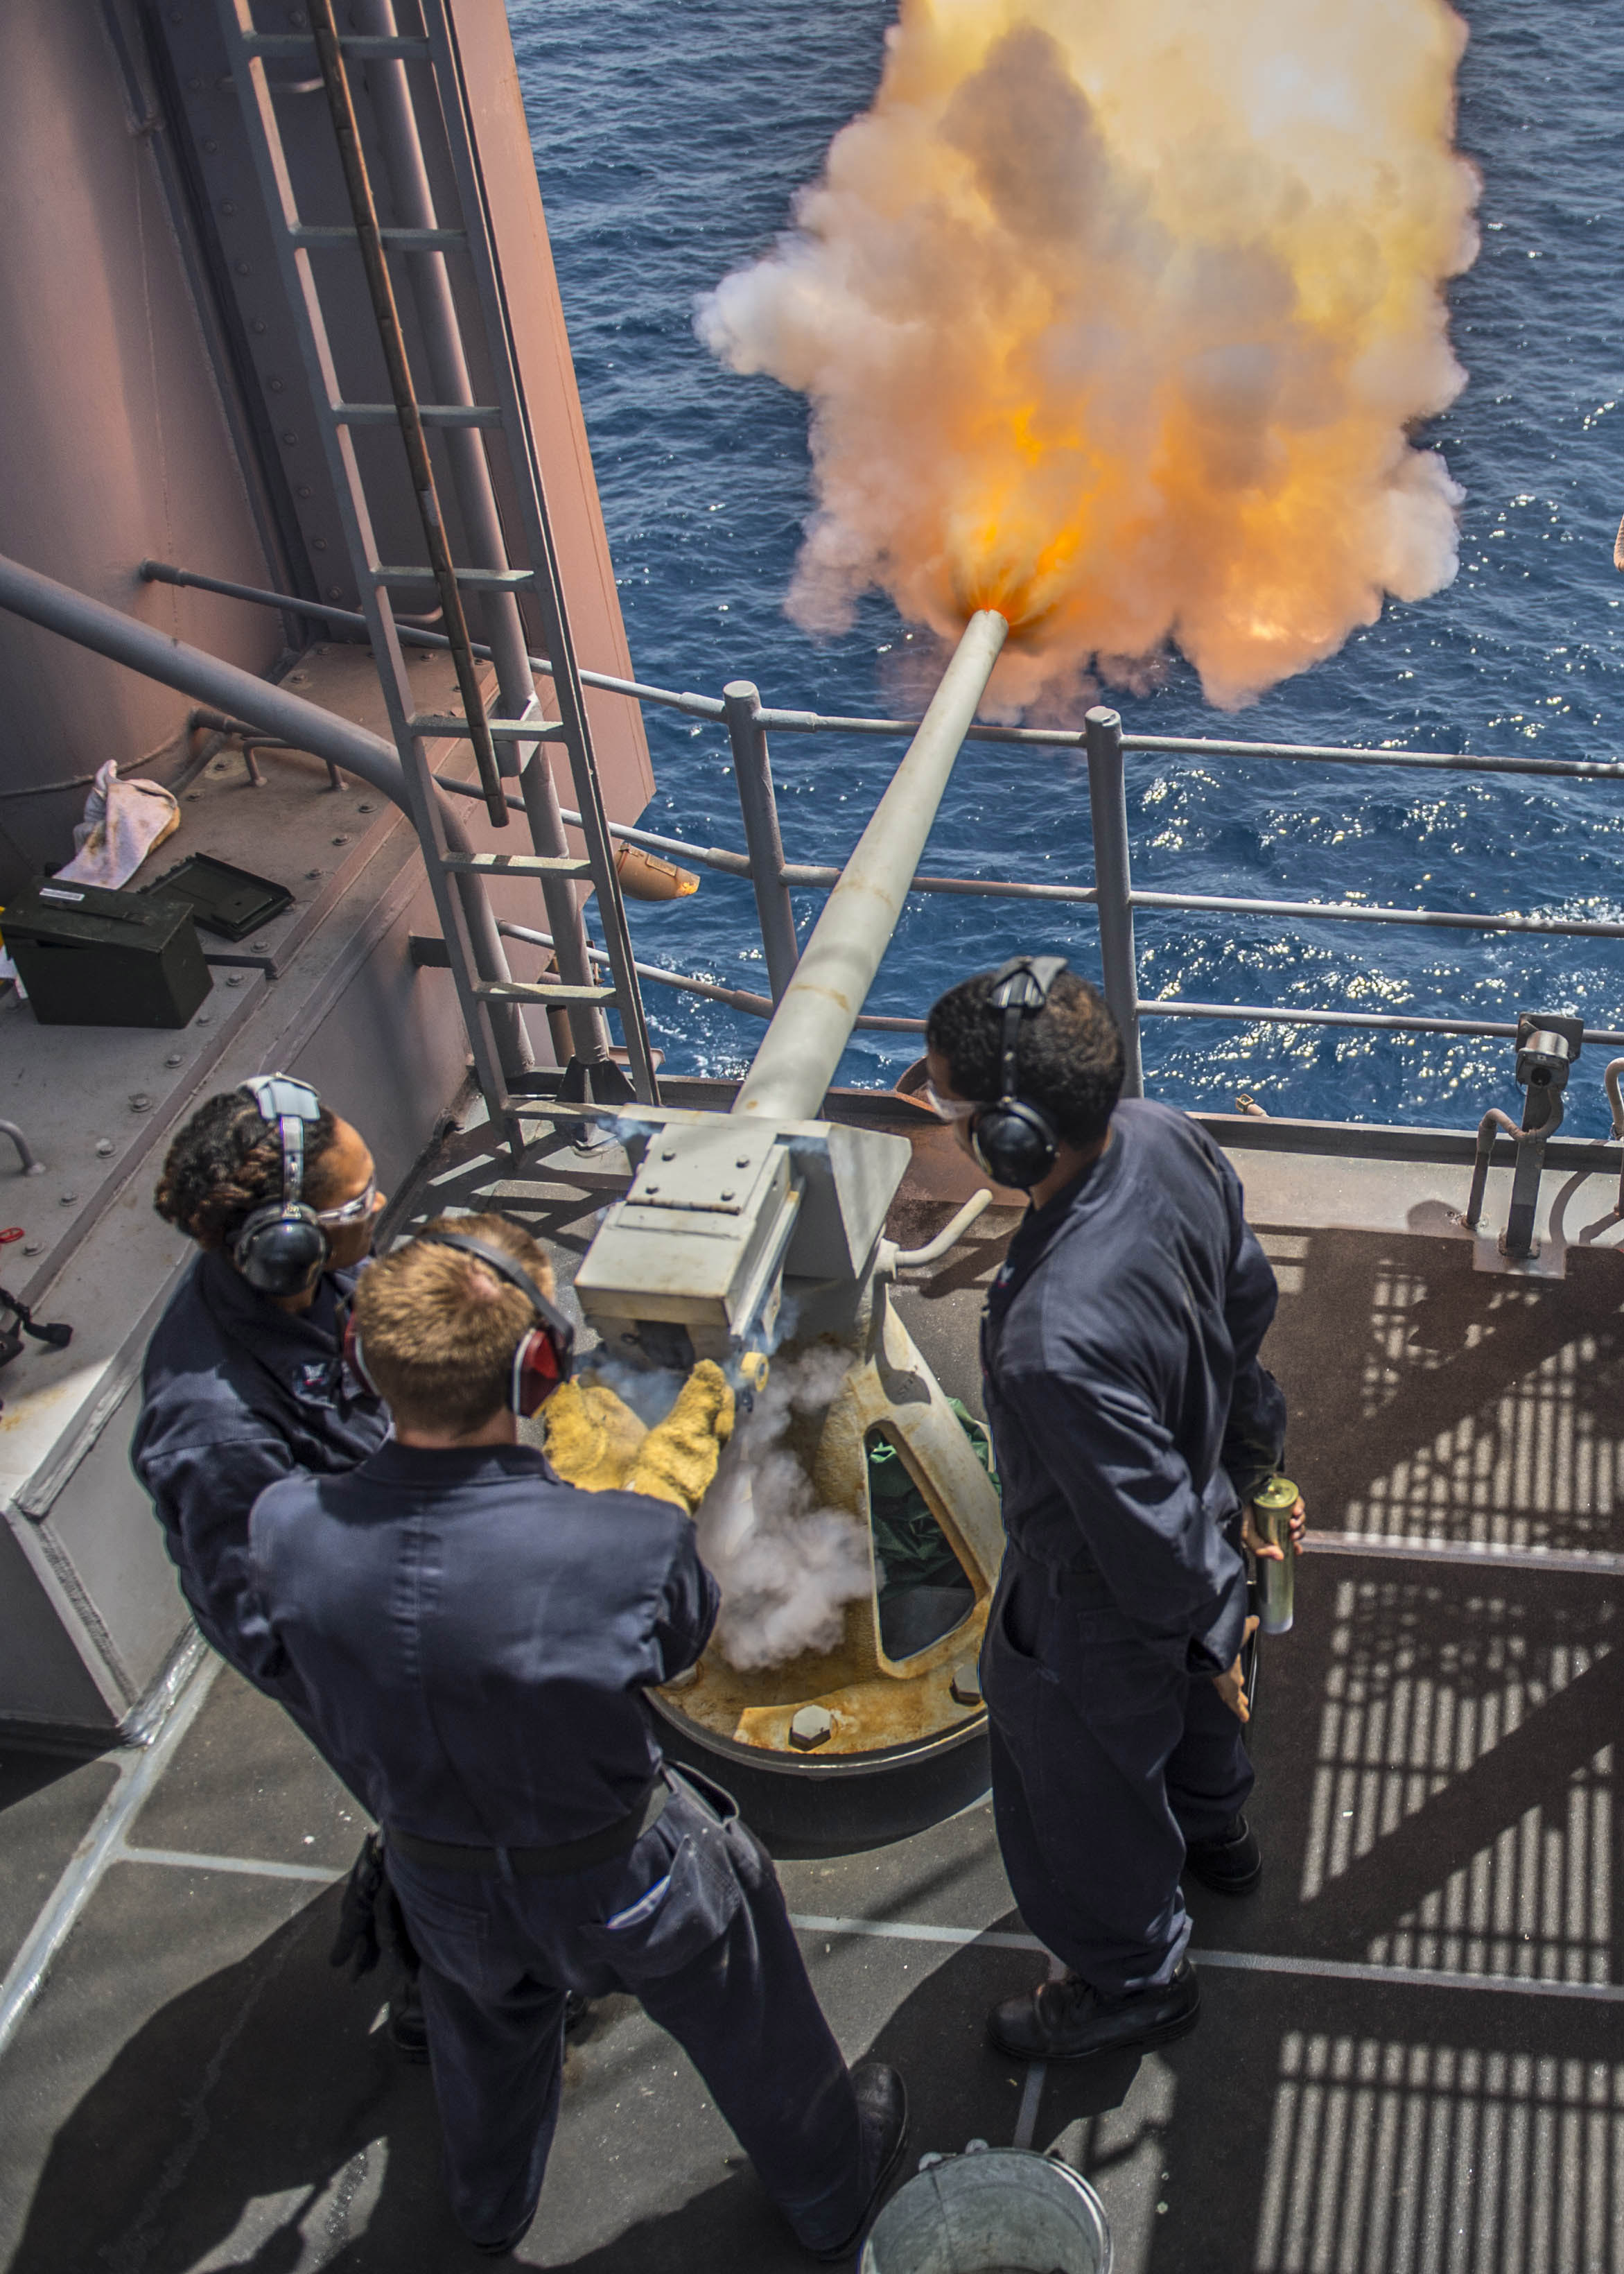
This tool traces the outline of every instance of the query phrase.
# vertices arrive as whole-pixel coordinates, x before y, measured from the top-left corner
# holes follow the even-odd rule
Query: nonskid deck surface
[[[915,2116],[908,2160],[976,2138],[1057,2150],[1091,2175],[1107,2204],[1121,2274],[1601,2274],[1624,2254],[1624,1966],[1613,1744],[1624,1701],[1620,1652],[1624,1262],[1574,1253],[1563,1281],[1475,1272],[1470,1244],[1403,1231],[1317,1226],[1307,1172],[1253,1188],[1286,1291],[1270,1355],[1293,1401],[1292,1464],[1331,1546],[1303,1564],[1296,1632],[1269,1648],[1255,1736],[1264,1887],[1243,1903],[1192,1891],[1205,2008],[1197,2033],[1164,2052],[1048,2071],[1010,2064],[985,2044],[984,2009],[1042,1969],[1000,1871],[989,1806],[870,1854],[780,1865],[813,1977],[848,2055],[876,2051],[907,2072]],[[439,2270],[483,2263],[458,2240],[443,2202],[430,2081],[387,2048],[372,1981],[352,1989],[326,1966],[338,1894],[360,1832],[353,1805],[279,1712],[223,1670],[190,1694],[162,1753],[77,1764],[9,1752],[0,1766],[0,1963],[11,1966],[86,1833],[100,1826],[102,1865],[48,1980],[0,2059],[0,2263],[18,2274]],[[570,2050],[559,2140],[523,2263],[632,2274],[802,2267],[683,2056],[627,2001],[608,2000]],[[527,1209],[568,1269],[606,1194],[590,1184],[505,1185],[471,1137],[413,1205]],[[906,1298],[910,1327],[952,1389],[973,1388],[974,1322],[1007,1216]]]

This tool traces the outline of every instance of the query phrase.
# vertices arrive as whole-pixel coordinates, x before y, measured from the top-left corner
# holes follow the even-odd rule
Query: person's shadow
[[[412,2269],[483,2263],[457,2237],[440,2185],[439,2128],[427,2069],[405,2066],[373,2024],[386,1993],[381,1970],[354,1988],[327,1965],[339,1898],[335,1888],[274,1932],[241,1962],[210,1976],[162,2008],[133,2036],[61,2127],[41,2173],[9,2274],[184,2274],[207,2259],[212,2266],[284,2274],[301,2264]]]
[[[190,2274],[204,2264],[222,2274],[286,2274],[318,2265],[332,2274],[455,2274],[487,2263],[458,2235],[445,2196],[439,2128],[428,2070],[402,2064],[374,2022],[384,1995],[381,1973],[353,1989],[327,1965],[339,1894],[334,1889],[271,1934],[244,1959],[206,1978],[162,2008],[134,2035],[62,2125],[41,2172],[10,2274]],[[633,2023],[630,2000],[612,2000],[567,2058],[566,2105],[538,2218],[517,2262],[596,2274],[693,2274],[726,2263],[767,2274],[804,2274],[805,2259],[741,2156],[728,2156],[726,2177],[680,2199],[686,2177],[716,2170],[714,2159],[685,2146],[695,2086],[686,2080],[663,2111],[659,2087],[672,2067],[621,2032]],[[955,1953],[889,2014],[871,2049],[904,2068],[914,2104],[910,2143],[898,2176],[911,2175],[925,2149],[961,2150],[970,2137],[1011,2138],[1023,2077],[984,2043],[986,2007],[1034,1978],[1033,1954],[973,1946]],[[1128,2059],[1097,2079],[1109,2105],[1126,2090],[1135,2065]],[[628,2213],[617,2233],[613,2200],[624,2195]]]

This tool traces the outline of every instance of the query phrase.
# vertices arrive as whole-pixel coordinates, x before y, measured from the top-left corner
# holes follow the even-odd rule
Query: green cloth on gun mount
[[[883,1576],[880,1601],[920,1587],[963,1585],[967,1577],[895,1442],[876,1433],[868,1445],[868,1473],[874,1542]],[[958,1398],[948,1401],[984,1468],[996,1487],[998,1480],[989,1434]]]

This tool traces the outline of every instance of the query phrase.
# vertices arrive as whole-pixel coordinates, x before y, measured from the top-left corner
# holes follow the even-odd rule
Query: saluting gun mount
[[[871,1525],[868,1468],[876,1441],[887,1441],[906,1465],[967,1580],[968,1608],[948,1631],[898,1659],[887,1651],[876,1585],[847,1607],[836,1647],[741,1671],[713,1647],[681,1688],[655,1695],[676,1754],[689,1749],[736,1783],[759,1828],[829,1846],[917,1829],[973,1797],[986,1786],[985,1714],[973,1672],[1004,1541],[996,1491],[966,1430],[886,1297],[898,1259],[882,1230],[912,1156],[907,1138],[819,1119],[823,1102],[898,919],[954,763],[1007,636],[1005,619],[989,609],[973,616],[914,739],[829,899],[728,1114],[626,1105],[618,1124],[635,1171],[629,1192],[609,1209],[575,1279],[575,1292],[610,1355],[680,1367],[706,1356],[732,1366],[748,1350],[838,1348],[849,1360],[832,1403],[791,1441],[820,1504]]]

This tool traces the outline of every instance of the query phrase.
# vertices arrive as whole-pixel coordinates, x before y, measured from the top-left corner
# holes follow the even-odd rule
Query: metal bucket
[[[870,2230],[858,2274],[1109,2274],[1112,2248],[1100,2199],[1086,2181],[1064,2164],[1028,2150],[979,2149],[929,2163],[893,2197]]]

